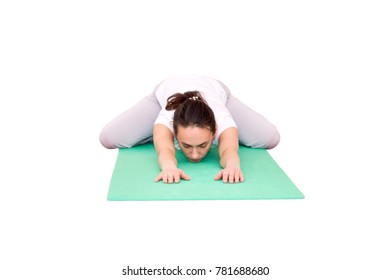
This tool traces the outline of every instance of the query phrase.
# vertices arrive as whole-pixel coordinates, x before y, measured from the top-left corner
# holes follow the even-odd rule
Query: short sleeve
[[[174,111],[167,111],[166,109],[162,109],[159,114],[155,121],[154,125],[159,124],[165,125],[167,127],[171,130],[172,134],[174,134],[173,129],[173,117]]]

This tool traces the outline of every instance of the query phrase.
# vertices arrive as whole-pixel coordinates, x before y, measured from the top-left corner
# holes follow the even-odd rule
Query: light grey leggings
[[[153,131],[154,123],[158,115],[162,108],[161,108],[155,95],[155,89],[154,92],[144,98],[132,107],[122,113],[106,125],[102,130],[100,136],[100,141],[103,146],[110,149],[117,148],[126,148],[152,141],[153,139]],[[275,126],[264,117],[244,104],[231,94],[229,89],[221,82],[220,83],[228,94],[227,104],[226,105],[232,116],[238,128],[240,144],[254,148],[265,148],[270,149],[275,147],[279,142],[280,136]]]

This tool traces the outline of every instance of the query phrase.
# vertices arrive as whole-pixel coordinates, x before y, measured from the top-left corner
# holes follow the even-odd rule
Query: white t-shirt
[[[173,120],[174,110],[168,112],[165,108],[168,98],[175,93],[183,93],[187,91],[199,91],[214,113],[217,126],[217,133],[213,143],[217,145],[220,134],[228,128],[233,127],[237,127],[229,111],[226,107],[227,95],[220,83],[214,79],[208,77],[193,75],[178,75],[169,78],[163,81],[156,90],[155,94],[162,109],[159,114],[154,124],[162,124],[168,127],[173,134]]]

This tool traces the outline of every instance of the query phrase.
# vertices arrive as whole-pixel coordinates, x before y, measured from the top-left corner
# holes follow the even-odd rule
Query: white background
[[[168,279],[168,277],[121,277],[121,268],[144,266],[150,268],[172,267],[213,269],[217,266],[269,266],[271,274],[263,279],[389,279],[389,205],[388,201],[389,175],[389,106],[390,48],[390,10],[385,1],[205,1],[2,1],[0,5],[0,151],[1,279]],[[155,85],[163,79],[176,73],[191,73],[211,76],[222,80],[236,96],[264,115],[278,127],[282,137],[281,144],[269,152],[306,196],[305,200],[233,201],[109,202],[106,198],[117,151],[103,149],[98,140],[99,131],[108,121],[152,91]],[[225,279],[211,275],[200,277],[182,277],[177,279]]]

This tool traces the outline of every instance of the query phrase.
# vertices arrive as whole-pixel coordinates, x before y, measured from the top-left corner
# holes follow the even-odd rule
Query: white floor
[[[270,267],[268,279],[388,279],[390,274],[387,268],[390,250],[388,222],[389,156],[389,104],[388,100],[390,71],[389,10],[384,1],[327,1],[321,4],[304,1],[261,3],[257,1],[190,1],[168,1],[125,2],[68,1],[61,4],[45,1],[0,4],[0,93],[0,153],[1,279],[123,279],[122,269],[127,267],[168,268],[202,268],[212,272],[197,279],[218,279],[215,267]],[[182,72],[209,75],[224,81],[234,93],[277,125],[282,136],[281,144],[269,152],[306,196],[304,200],[245,201],[108,202],[106,196],[117,151],[102,148],[98,140],[100,130],[106,122],[150,92],[156,83],[170,75]],[[144,277],[138,279],[162,279],[162,276]]]

